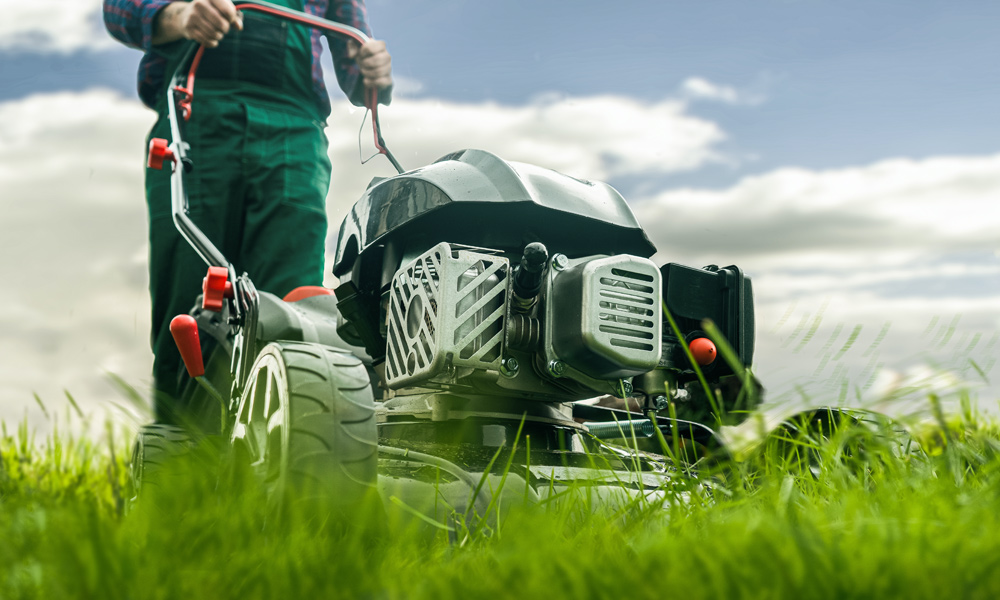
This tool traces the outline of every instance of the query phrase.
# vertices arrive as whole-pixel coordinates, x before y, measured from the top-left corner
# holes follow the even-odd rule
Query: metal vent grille
[[[491,364],[500,358],[503,333],[504,304],[506,287],[501,279],[497,277],[497,273],[503,266],[499,261],[479,260],[459,276],[455,312],[456,326],[454,331],[453,342],[460,359]]]
[[[581,340],[590,355],[578,354],[581,370],[593,377],[604,378],[629,376],[655,368],[659,361],[662,347],[661,332],[662,324],[660,274],[655,265],[647,259],[628,255],[619,255],[592,260],[580,265],[582,291]],[[563,354],[573,351],[564,343],[560,349]]]
[[[453,382],[458,367],[470,367],[474,369],[498,369],[502,353],[508,262],[504,257],[452,247],[448,244],[439,244],[399,271],[390,286],[390,301],[388,310],[386,380],[390,387],[396,389],[408,385]]]
[[[439,319],[438,299],[441,285],[440,277],[442,254],[436,250],[419,258],[396,275],[391,288],[386,369],[387,378],[391,381],[426,369],[433,362],[436,345],[434,341]]]
[[[658,319],[654,319],[659,309],[657,302],[659,298],[658,290],[654,286],[655,276],[640,271],[621,268],[610,268],[610,275],[602,273],[599,277],[598,304],[599,332],[607,335],[608,342],[613,346],[641,351],[651,351],[655,349],[659,331]]]

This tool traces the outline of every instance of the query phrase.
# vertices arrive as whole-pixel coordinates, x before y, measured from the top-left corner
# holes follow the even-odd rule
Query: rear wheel
[[[345,507],[358,503],[375,490],[377,475],[377,432],[373,397],[367,372],[361,361],[351,354],[318,344],[295,342],[270,343],[261,351],[252,367],[239,406],[232,436],[234,454],[263,478],[274,500],[316,500],[335,507]]]
[[[141,495],[145,496],[158,489],[163,489],[172,485],[171,477],[177,474],[168,469],[171,461],[188,454],[193,446],[192,438],[185,430],[177,426],[162,424],[149,424],[141,427],[134,444],[129,469],[129,487],[126,504],[127,512],[135,507]]]

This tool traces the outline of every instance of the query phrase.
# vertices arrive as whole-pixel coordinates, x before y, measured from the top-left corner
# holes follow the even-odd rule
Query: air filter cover
[[[553,353],[561,360],[590,377],[603,380],[631,377],[650,371],[658,365],[662,347],[661,333],[662,321],[660,272],[650,260],[630,255],[616,255],[577,263],[554,277],[551,293],[548,297],[546,311],[550,326]]]
[[[392,390],[410,386],[452,382],[462,369],[499,370],[502,353],[504,316],[506,311],[508,260],[484,250],[441,243],[401,268],[393,278],[390,288],[387,331],[386,382]]]

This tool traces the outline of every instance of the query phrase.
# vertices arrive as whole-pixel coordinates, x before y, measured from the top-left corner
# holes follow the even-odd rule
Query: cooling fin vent
[[[599,332],[607,335],[608,342],[612,346],[640,351],[653,351],[657,345],[655,341],[659,334],[658,319],[653,319],[660,309],[658,305],[659,294],[657,289],[653,287],[655,276],[634,270],[610,268],[610,276],[605,275],[599,276],[598,304]]]
[[[390,388],[453,382],[457,368],[498,369],[502,353],[507,282],[508,260],[502,257],[443,243],[436,246],[397,272],[390,287],[390,301],[388,310],[386,380]]]
[[[547,351],[547,360],[563,360],[585,375],[594,379],[609,380],[635,376],[653,369],[658,365],[662,348],[661,278],[658,268],[649,259],[628,255],[615,255],[582,260],[554,278],[552,296],[547,299],[547,335],[551,343]]]

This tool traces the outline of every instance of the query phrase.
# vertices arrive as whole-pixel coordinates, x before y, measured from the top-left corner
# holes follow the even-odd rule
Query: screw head
[[[548,363],[548,373],[554,377],[561,377],[565,374],[566,370],[566,364],[559,360],[553,360]]]
[[[566,255],[557,253],[553,256],[551,264],[553,269],[557,271],[561,271],[566,269],[569,265],[569,260]]]
[[[516,375],[519,369],[519,364],[516,358],[512,357],[509,357],[501,361],[501,372],[503,375],[512,377],[512,376]]]

